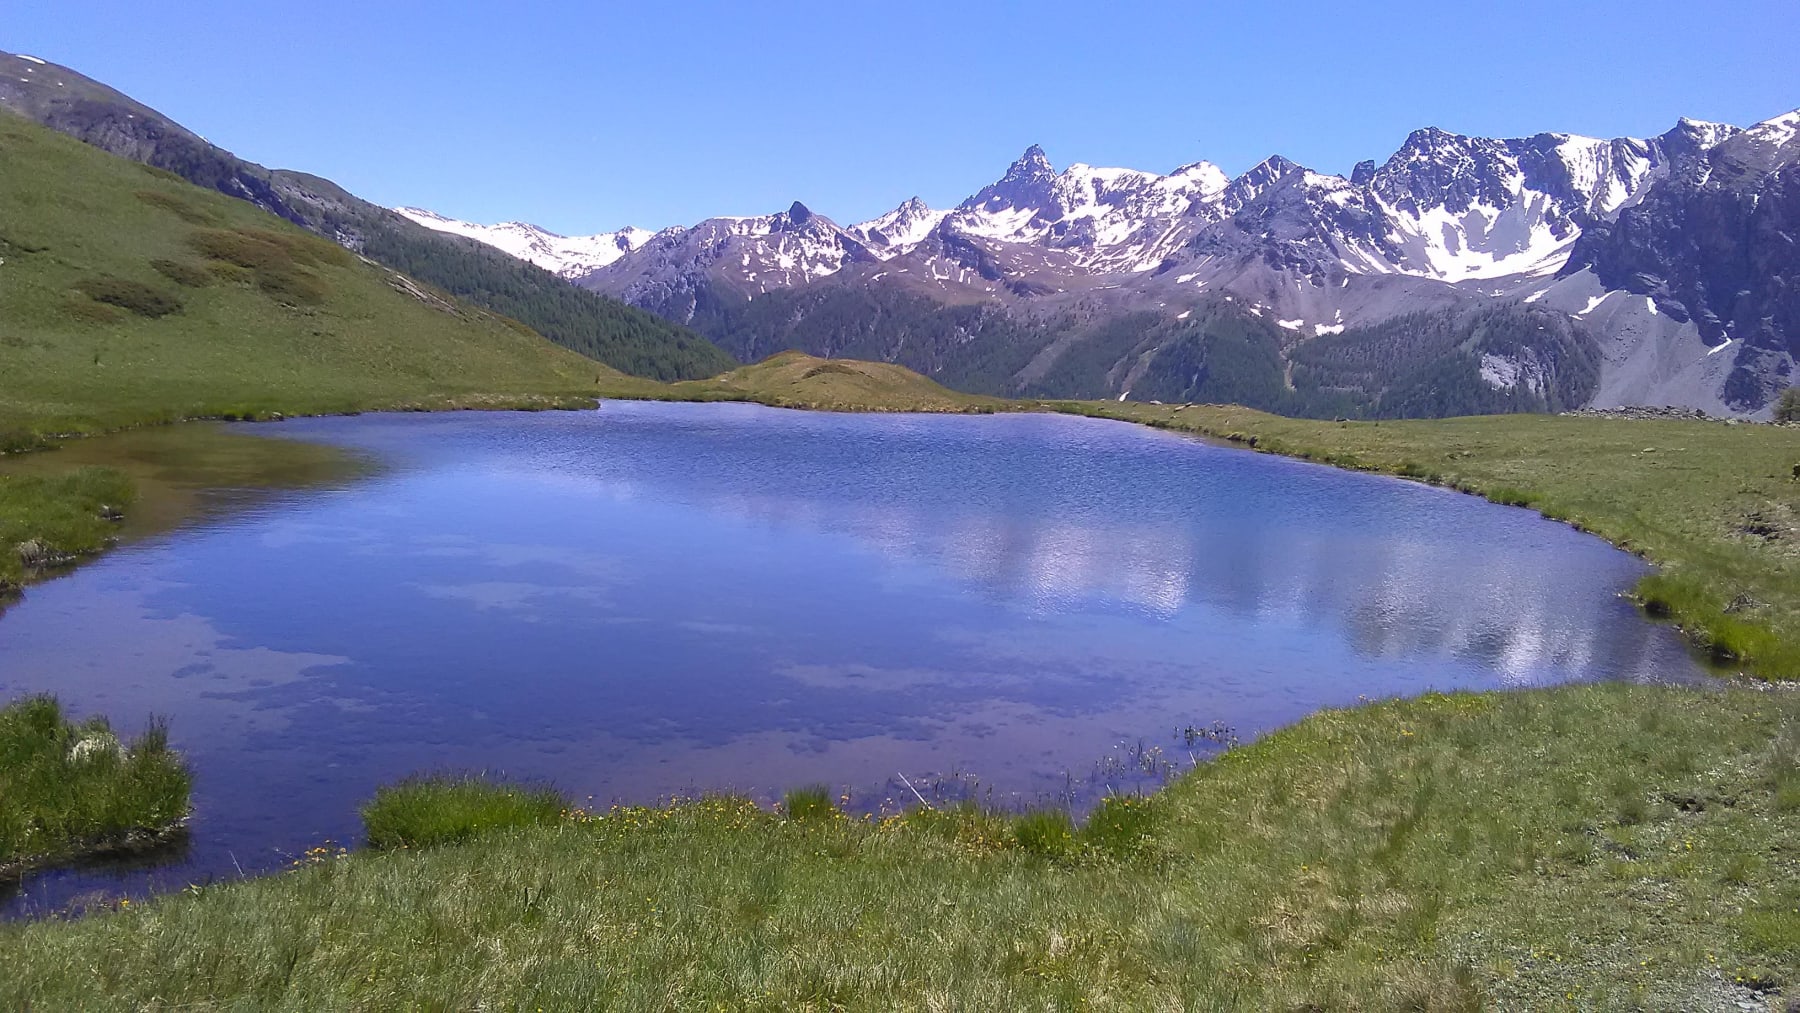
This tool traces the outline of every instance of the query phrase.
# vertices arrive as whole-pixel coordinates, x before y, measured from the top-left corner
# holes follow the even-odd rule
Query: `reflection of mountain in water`
[[[1423,486],[1299,465],[1175,438],[1074,420],[1036,417],[1010,420],[1005,432],[969,434],[970,420],[906,420],[871,446],[838,442],[831,471],[819,471],[817,454],[773,440],[760,446],[775,464],[760,474],[683,474],[678,489],[655,458],[634,454],[586,474],[621,494],[688,500],[695,507],[757,522],[841,535],[896,561],[928,565],[976,586],[989,596],[1044,614],[1108,605],[1169,621],[1197,608],[1211,621],[1278,620],[1304,627],[1333,626],[1365,657],[1454,656],[1494,669],[1511,682],[1532,682],[1547,670],[1584,671],[1599,658],[1614,676],[1647,678],[1658,651],[1617,620],[1624,605],[1611,595],[1641,571],[1641,564],[1593,539],[1532,515]],[[1029,427],[1055,429],[1057,461],[1020,460],[1007,432]],[[1584,570],[1581,584],[1603,583],[1601,593],[1571,593],[1571,576]]]

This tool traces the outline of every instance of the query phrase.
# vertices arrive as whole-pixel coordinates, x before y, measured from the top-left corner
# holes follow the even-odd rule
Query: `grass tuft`
[[[1160,821],[1160,813],[1152,798],[1139,795],[1113,795],[1102,799],[1078,834],[1080,843],[1096,852],[1115,858],[1130,858],[1142,853],[1149,847]]]
[[[1067,858],[1076,852],[1078,844],[1071,815],[1065,810],[1058,808],[1045,808],[1026,812],[1015,818],[1012,827],[1013,840],[1018,848],[1030,855],[1046,858]]]
[[[499,782],[483,776],[432,775],[416,777],[379,789],[373,799],[361,809],[369,844],[376,849],[419,848],[465,841],[481,833],[557,822],[569,808],[564,796],[549,787],[529,787]]]
[[[830,788],[822,783],[793,789],[784,794],[781,810],[786,819],[797,821],[830,820],[842,815],[834,805]]]
[[[30,867],[72,859],[90,853],[152,844],[183,822],[188,812],[190,777],[185,765],[169,746],[166,726],[154,719],[142,736],[129,743],[121,741],[104,718],[93,718],[78,724],[68,720],[55,698],[35,695],[0,708],[0,879]]]

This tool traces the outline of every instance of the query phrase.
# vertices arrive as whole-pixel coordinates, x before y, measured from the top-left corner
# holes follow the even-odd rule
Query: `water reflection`
[[[124,551],[35,592],[0,624],[0,696],[52,688],[79,710],[165,715],[199,772],[193,842],[180,863],[110,881],[117,888],[272,866],[322,838],[355,839],[355,805],[381,783],[423,768],[486,768],[553,780],[578,795],[639,800],[700,789],[768,790],[816,780],[878,793],[897,772],[972,772],[1000,797],[1034,798],[1124,741],[1222,721],[1247,735],[1359,697],[1599,678],[1684,678],[1695,670],[1676,640],[1616,599],[1643,564],[1560,525],[1439,490],[1225,449],[1122,424],[1058,417],[831,416],[730,405],[611,404],[584,414],[390,416],[311,420],[257,429],[367,451],[387,470],[354,486],[289,497]],[[78,875],[35,879],[13,908],[54,903],[93,884]]]

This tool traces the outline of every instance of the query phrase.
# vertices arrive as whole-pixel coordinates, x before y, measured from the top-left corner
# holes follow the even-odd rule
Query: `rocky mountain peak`
[[[1041,209],[1054,203],[1057,176],[1042,148],[1034,144],[1013,162],[1001,179],[978,192],[960,205],[958,209],[994,212],[1010,209]]]

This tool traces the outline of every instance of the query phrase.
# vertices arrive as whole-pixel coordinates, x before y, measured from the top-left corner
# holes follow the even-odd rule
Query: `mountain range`
[[[601,292],[697,329],[743,360],[785,348],[898,361],[964,390],[1015,395],[1249,400],[1254,406],[1308,414],[1384,415],[1643,404],[1691,406],[1722,414],[1765,415],[1800,358],[1800,111],[1745,128],[1683,119],[1659,137],[1600,139],[1555,133],[1496,140],[1421,128],[1384,161],[1361,162],[1347,179],[1273,156],[1235,178],[1204,161],[1165,174],[1076,164],[1058,171],[1036,145],[955,208],[934,209],[915,198],[872,220],[843,226],[798,203],[774,215],[711,218],[691,226],[567,239],[518,222],[487,228],[405,208],[415,222],[485,241]]]
[[[961,391],[1018,396],[1236,402],[1277,412],[1330,417],[1398,417],[1642,404],[1696,407],[1718,414],[1766,416],[1800,359],[1800,111],[1745,128],[1683,119],[1658,137],[1601,139],[1554,133],[1495,140],[1421,128],[1385,160],[1359,163],[1348,177],[1321,173],[1274,155],[1234,178],[1203,160],[1163,173],[1077,164],[1058,170],[1036,145],[954,208],[932,208],[914,197],[873,220],[843,226],[797,202],[771,215],[709,218],[694,225],[567,238],[524,223],[477,226],[417,208],[380,208],[317,176],[249,163],[112,88],[36,57],[0,53],[0,107],[93,145],[253,203],[366,258],[533,329],[559,344],[634,374],[662,379],[709,376],[782,350],[900,363]]]

